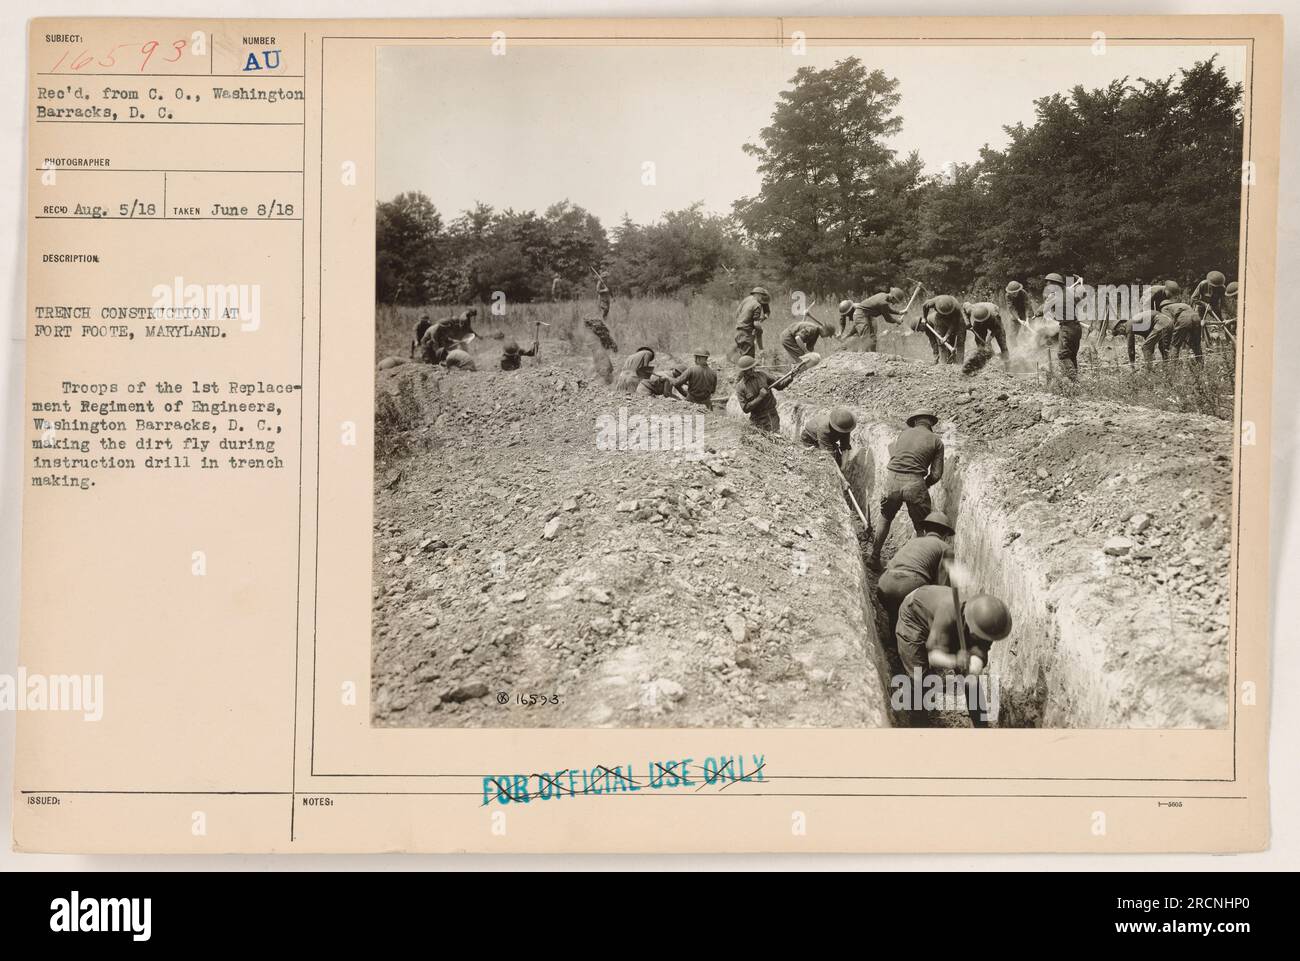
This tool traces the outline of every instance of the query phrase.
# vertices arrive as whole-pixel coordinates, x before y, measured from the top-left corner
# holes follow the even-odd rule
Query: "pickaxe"
[[[1228,326],[1207,303],[1206,308],[1206,313],[1214,316],[1216,324],[1220,326],[1231,341],[1235,345],[1237,341],[1236,338]]]
[[[919,282],[915,282],[916,286],[911,296],[906,305],[901,312],[902,314],[906,314],[923,286]]]
[[[964,619],[960,600],[959,589],[955,582],[951,587],[952,597],[960,651],[969,657]],[[972,710],[969,697],[969,685],[973,679],[978,690],[978,678],[972,678],[967,674],[968,697],[967,702],[967,711],[973,727],[984,727],[985,723],[979,718],[976,710]]]
[[[922,317],[921,322],[941,344],[942,343],[949,352],[955,355],[956,351],[941,334]]]

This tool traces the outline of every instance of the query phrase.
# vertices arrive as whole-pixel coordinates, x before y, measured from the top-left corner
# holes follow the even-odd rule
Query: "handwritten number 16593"
[[[155,54],[163,45],[158,40],[149,40],[141,44],[134,42],[117,44],[110,48],[104,56],[97,58],[95,54],[83,49],[74,54],[71,49],[66,50],[49,72],[57,73],[66,62],[70,71],[81,71],[92,65],[107,69],[118,65],[119,52],[127,48],[128,52],[120,55],[124,66],[129,67],[135,64],[138,58],[138,72],[144,72]],[[172,54],[161,58],[163,62],[176,63],[183,55],[188,42],[183,38],[171,42],[170,47]],[[67,61],[71,55],[73,60]]]

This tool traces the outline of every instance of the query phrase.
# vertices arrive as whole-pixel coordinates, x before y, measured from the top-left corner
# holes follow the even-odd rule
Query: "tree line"
[[[779,97],[769,123],[744,150],[755,158],[761,181],[757,195],[738,199],[726,215],[708,212],[698,203],[643,225],[626,218],[608,230],[594,214],[566,200],[541,212],[498,210],[481,203],[447,223],[424,194],[406,193],[377,205],[376,297],[381,303],[485,302],[498,290],[515,302],[589,295],[599,269],[619,296],[733,293],[758,280],[813,292],[866,292],[914,276],[935,290],[998,290],[1010,279],[1035,279],[1050,271],[1077,274],[1101,284],[1190,278],[1218,268],[1233,277],[1237,265],[1242,166],[1242,90],[1212,58],[1161,80],[1117,80],[1100,89],[1076,88],[1036,100],[1034,123],[1004,127],[1010,141],[1004,149],[982,148],[979,159],[929,176],[916,152],[901,157],[885,143],[903,127],[897,81],[851,57],[824,69],[800,68]]]

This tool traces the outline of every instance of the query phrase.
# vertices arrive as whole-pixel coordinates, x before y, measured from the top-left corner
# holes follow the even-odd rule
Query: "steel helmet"
[[[1206,279],[1210,286],[1217,287],[1223,287],[1225,284],[1225,277],[1223,273],[1217,270],[1212,270],[1207,275]]]
[[[964,616],[969,626],[985,640],[995,641],[1005,639],[1012,631],[1012,617],[1007,607],[1000,599],[988,594],[979,594],[967,601],[964,607]]]
[[[853,308],[854,304],[851,300],[845,299],[840,302],[838,306],[838,312],[842,315],[849,313]]]
[[[923,417],[928,418],[937,423],[939,418],[928,408],[922,407],[915,410],[908,414],[905,421],[910,428],[915,420]]]
[[[751,356],[746,355],[739,358],[737,365],[738,370],[744,371],[749,370],[755,367],[756,363],[755,359]]]
[[[1064,286],[1064,278],[1059,273],[1051,272],[1044,277],[1044,284],[1055,284]]]
[[[1019,292],[1023,289],[1021,284],[1017,281],[1013,280],[1006,285],[1006,293],[1010,294],[1014,294]]]
[[[1164,287],[1168,295],[1173,296],[1179,294],[1181,289],[1179,284],[1173,280],[1166,280],[1164,283]]]
[[[972,319],[978,321],[985,321],[990,318],[991,312],[988,305],[984,303],[974,305],[970,312]]]
[[[513,341],[507,341],[503,346],[503,352],[507,354],[518,354],[520,349],[517,343]]]
[[[709,358],[710,354],[708,350],[702,347],[701,347],[694,350],[692,356],[696,358]]]
[[[958,309],[958,303],[951,295],[942,295],[935,299],[934,305],[938,312],[945,315],[950,314]]]
[[[761,286],[756,286],[751,289],[750,294],[752,295],[764,297],[771,297],[767,289]]]
[[[848,408],[842,407],[835,407],[830,411],[829,418],[830,425],[837,431],[841,433],[848,433],[852,431],[856,425],[856,420],[853,414]]]
[[[924,520],[923,525],[941,529],[950,535],[955,534],[955,530],[945,513],[936,510],[930,512]]]
[[[888,297],[891,299],[896,300],[902,297],[904,292],[899,287],[891,287],[888,292]]]
[[[1237,294],[1239,290],[1239,285],[1237,281],[1234,281],[1227,284],[1225,292],[1229,297]]]

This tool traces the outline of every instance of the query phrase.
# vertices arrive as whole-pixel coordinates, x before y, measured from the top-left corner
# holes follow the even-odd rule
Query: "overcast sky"
[[[1004,125],[1033,121],[1033,99],[1081,85],[1094,89],[1121,77],[1165,77],[1215,53],[1233,81],[1243,80],[1245,48],[1174,45],[1125,46],[1111,43],[1100,57],[1085,46],[810,47],[805,57],[774,47],[545,47],[512,45],[505,56],[493,56],[486,47],[386,47],[378,51],[378,195],[386,200],[407,189],[424,191],[448,221],[479,199],[498,208],[541,209],[566,198],[598,215],[611,228],[626,212],[641,224],[700,200],[713,212],[727,213],[736,198],[754,194],[760,186],[754,160],[740,149],[768,124],[777,96],[800,66],[823,68],[850,54],[900,80],[902,131],[890,144],[902,155],[918,149],[928,171],[939,172],[949,161],[975,161],[981,145],[1005,146]],[[656,185],[642,186],[642,163],[655,162]]]

